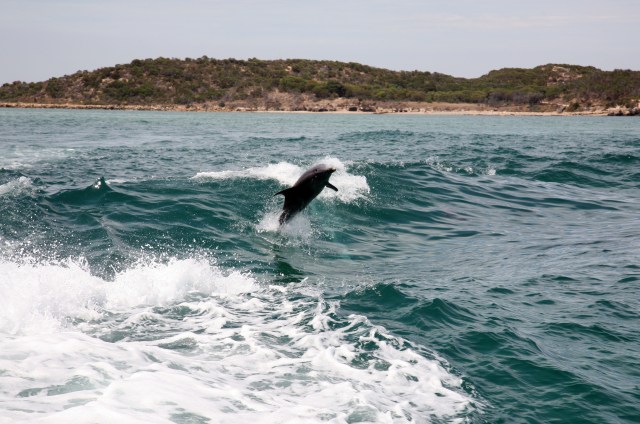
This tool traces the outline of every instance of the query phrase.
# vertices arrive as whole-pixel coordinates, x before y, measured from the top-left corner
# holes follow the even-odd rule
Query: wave
[[[387,161],[383,162],[375,161],[366,161],[352,164],[350,167],[354,170],[376,172],[377,170],[396,171],[402,172],[407,170],[428,168],[443,173],[461,174],[467,176],[494,176],[501,170],[495,166],[486,164],[481,160],[470,161],[471,164],[454,163],[456,161],[446,160],[436,156],[429,156],[424,159],[419,159],[411,161]]]
[[[2,299],[7,305],[0,314],[0,332],[7,334],[28,334],[54,331],[66,328],[71,321],[78,319],[88,320],[99,319],[104,312],[125,311],[132,307],[148,305],[164,305],[180,300],[190,291],[208,294],[235,293],[251,288],[252,281],[236,273],[225,276],[217,269],[200,260],[189,259],[183,260],[172,259],[168,263],[148,262],[141,261],[115,276],[112,282],[92,275],[85,260],[66,260],[57,262],[35,263],[0,262]]]
[[[598,158],[600,161],[604,161],[611,164],[618,164],[622,165],[635,164],[640,162],[640,156],[633,154],[630,152],[619,152],[613,153],[609,152],[604,154]]]
[[[48,161],[56,161],[63,160],[75,154],[75,149],[69,148],[46,147],[40,146],[35,147],[30,145],[15,144],[3,147],[3,154],[0,158],[0,169],[11,170],[18,170],[28,168],[34,168],[39,164]]]
[[[431,156],[424,161],[425,164],[438,171],[469,175],[485,175],[492,176],[496,175],[497,169],[492,166],[483,166],[461,165],[455,165],[441,160],[435,156]]]
[[[49,196],[49,200],[58,203],[80,205],[89,205],[97,203],[110,202],[122,202],[136,200],[131,196],[126,194],[112,189],[104,177],[100,177],[92,184],[84,188],[63,190],[55,193]]]
[[[33,187],[33,183],[31,179],[25,176],[21,176],[16,179],[0,185],[0,196],[11,194],[19,194],[32,189]]]
[[[307,168],[286,162],[280,162],[262,167],[252,167],[241,170],[230,170],[203,172],[198,173],[191,179],[207,180],[205,179],[221,180],[247,178],[263,180],[275,180],[284,186],[292,186]],[[318,197],[327,200],[337,200],[346,203],[365,198],[371,191],[365,176],[350,174],[347,170],[348,165],[333,157],[326,157],[309,166],[321,163],[335,167],[336,171],[331,178],[332,184],[338,187],[339,191],[324,190]]]
[[[124,178],[112,178],[108,180],[106,180],[106,184],[110,186],[110,185],[117,184],[122,184],[129,183],[130,181]]]
[[[262,144],[275,142],[280,143],[293,143],[302,142],[306,141],[310,139],[310,137],[302,136],[278,137],[267,137],[251,136],[253,137],[248,137],[248,141],[251,142],[258,143]]]
[[[417,133],[411,131],[392,129],[394,130],[384,129],[379,130],[359,131],[345,133],[339,137],[340,140],[346,142],[374,142],[378,143],[382,140],[388,143],[403,143],[407,141],[407,139],[412,139],[419,136],[424,138],[427,134]]]
[[[108,280],[92,275],[84,261],[45,262],[0,260],[0,352],[12,352],[0,357],[3,379],[12,383],[0,386],[0,398],[5,410],[5,418],[14,422],[31,421],[36,413],[39,419],[60,422],[90,421],[124,417],[145,421],[201,421],[224,415],[226,422],[264,421],[413,422],[428,419],[460,421],[476,406],[473,400],[462,388],[462,380],[448,372],[445,362],[418,354],[421,349],[373,324],[362,314],[340,315],[339,302],[327,301],[313,286],[274,286],[233,269],[226,272],[206,258],[173,259],[161,262],[154,259],[142,260]]]
[[[229,170],[205,172],[200,172],[191,178],[196,179],[217,179],[254,178],[263,180],[274,179],[285,185],[292,185],[300,175],[301,168],[299,166],[285,162],[280,162],[276,164],[270,164],[265,167],[253,167],[237,171]]]
[[[495,151],[490,154],[485,153],[477,156],[464,152],[455,150],[442,155],[431,155],[427,157],[408,161],[404,160],[380,162],[372,161],[352,167],[357,168],[364,166],[401,171],[425,167],[447,174],[455,174],[472,177],[495,176],[511,176],[534,182],[547,182],[582,187],[593,187],[598,188],[630,185],[635,187],[637,181],[636,174],[630,171],[629,166],[638,161],[638,157],[630,154],[621,154],[617,155],[609,154],[580,161],[570,160],[559,160],[553,157],[537,157],[513,153],[509,156],[503,154],[495,155],[502,151]]]

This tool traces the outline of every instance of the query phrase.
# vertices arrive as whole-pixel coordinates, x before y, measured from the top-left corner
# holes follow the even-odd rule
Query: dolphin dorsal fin
[[[282,195],[286,197],[294,192],[294,189],[297,187],[289,187],[291,188],[284,189],[274,194],[274,197],[278,195]]]

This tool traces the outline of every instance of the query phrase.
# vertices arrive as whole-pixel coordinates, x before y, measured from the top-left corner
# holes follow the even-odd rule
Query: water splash
[[[25,176],[21,176],[14,180],[8,182],[4,184],[0,184],[0,196],[10,194],[14,194],[18,195],[33,188],[33,183],[31,179]]]
[[[321,163],[335,167],[336,171],[331,177],[331,182],[340,190],[336,192],[329,190],[324,190],[317,198],[329,201],[337,200],[345,203],[349,203],[367,197],[371,190],[365,176],[350,174],[347,170],[347,165],[336,158],[328,156],[313,163],[310,167]],[[218,180],[242,178],[253,178],[263,180],[275,180],[284,186],[292,186],[304,172],[306,168],[286,162],[280,162],[276,164],[270,164],[264,167],[254,167],[239,171],[229,170],[206,172],[198,172],[192,179],[202,180],[211,179]]]
[[[196,258],[163,262],[141,261],[107,281],[90,274],[82,260],[53,263],[28,263],[0,262],[0,295],[4,302],[0,311],[0,364],[5,382],[0,388],[0,400],[5,410],[5,418],[15,422],[42,419],[54,422],[125,417],[134,421],[200,421],[222,416],[229,422],[263,421],[412,422],[428,417],[459,422],[474,403],[461,389],[461,380],[447,371],[444,361],[421,356],[411,344],[372,324],[362,315],[340,316],[338,302],[327,302],[314,286],[270,286],[238,271],[224,272],[212,262]],[[30,325],[24,325],[25,318],[30,318]]]

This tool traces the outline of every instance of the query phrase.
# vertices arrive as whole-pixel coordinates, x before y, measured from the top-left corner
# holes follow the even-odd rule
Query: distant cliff
[[[410,71],[394,71],[353,63],[291,59],[267,61],[258,59],[240,60],[232,59],[218,60],[205,57],[185,60],[163,58],[135,60],[128,64],[87,71],[34,83],[14,82],[0,87],[0,102],[28,104],[171,108],[175,106],[207,110],[330,110],[341,107],[346,110],[375,111],[381,106],[389,110],[446,103],[471,105],[480,109],[509,108],[520,111],[564,111],[571,112],[618,107],[636,111],[640,97],[640,72],[628,70],[603,71],[593,67],[550,64],[530,69],[508,68],[492,71],[478,78],[464,79],[434,72]]]

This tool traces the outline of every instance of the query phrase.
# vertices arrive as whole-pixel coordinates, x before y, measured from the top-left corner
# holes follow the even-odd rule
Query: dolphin
[[[313,167],[302,174],[292,187],[280,191],[273,196],[282,194],[285,198],[283,210],[279,218],[279,222],[281,226],[287,222],[306,207],[325,187],[338,191],[336,187],[329,183],[330,175],[337,170],[329,165],[320,164]]]

